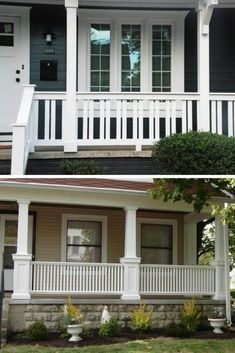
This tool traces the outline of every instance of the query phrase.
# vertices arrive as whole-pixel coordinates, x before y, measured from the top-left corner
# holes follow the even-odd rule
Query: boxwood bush
[[[222,135],[214,134],[207,132],[190,132],[183,134],[176,134],[161,140],[154,144],[152,152],[152,156],[155,160],[156,166],[161,172],[161,174],[180,174],[184,175],[189,174],[235,174],[235,138],[229,137]]]

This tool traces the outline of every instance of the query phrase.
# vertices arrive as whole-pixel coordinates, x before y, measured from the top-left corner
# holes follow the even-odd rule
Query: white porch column
[[[31,275],[30,271],[32,256],[31,254],[28,254],[28,243],[29,239],[28,230],[28,213],[30,201],[28,200],[19,200],[18,203],[19,210],[18,213],[18,221],[17,244],[17,253],[13,255],[14,265],[14,273],[13,290],[12,299],[22,300],[26,300],[30,299],[30,291]]]
[[[213,12],[214,7],[218,4],[218,0],[199,0],[197,29],[198,33],[197,35],[198,39],[198,90],[200,94],[199,111],[198,130],[203,131],[210,131],[210,106],[209,102],[210,86],[210,55],[209,46],[210,42],[209,37],[209,26],[210,22]]]
[[[224,227],[221,223],[219,217],[215,217],[215,259],[213,263],[213,264],[216,268],[216,279],[215,277],[216,292],[214,298],[215,299],[225,299],[225,261],[224,240]]]
[[[65,152],[77,152],[77,120],[76,101],[77,79],[77,12],[79,1],[77,0],[65,0],[65,4],[67,16],[67,50],[66,73],[66,87],[67,95],[66,104],[65,119],[63,119],[62,130],[63,131],[64,149]]]
[[[141,259],[137,257],[136,248],[137,239],[136,232],[136,214],[137,208],[133,207],[126,207],[125,210],[126,214],[125,233],[125,256],[119,260],[124,266],[124,291],[120,299],[127,300],[140,300],[139,289],[139,280],[140,274],[139,265]]]

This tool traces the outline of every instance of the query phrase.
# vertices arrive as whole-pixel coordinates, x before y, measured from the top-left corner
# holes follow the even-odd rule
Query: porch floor
[[[186,300],[189,300],[193,298],[192,296],[141,296],[141,301],[133,300],[121,300],[119,296],[110,296],[100,295],[92,296],[88,297],[83,295],[69,295],[71,297],[74,304],[83,304],[111,305],[118,304],[116,305],[129,304],[133,304],[133,305],[142,303],[146,304],[159,305],[171,305],[184,304]],[[55,304],[62,305],[66,303],[68,299],[68,295],[54,295],[47,294],[46,297],[42,295],[37,295],[33,294],[30,300],[26,301],[25,300],[25,304]],[[194,297],[196,304],[210,305],[213,304],[225,304],[225,300],[215,300],[211,297],[202,296],[200,297]],[[11,300],[11,304],[19,304],[19,301]]]

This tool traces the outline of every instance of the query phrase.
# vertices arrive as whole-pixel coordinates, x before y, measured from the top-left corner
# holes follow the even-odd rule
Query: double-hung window
[[[72,262],[101,262],[101,232],[102,226],[101,222],[89,221],[69,220],[67,223],[67,261]]]

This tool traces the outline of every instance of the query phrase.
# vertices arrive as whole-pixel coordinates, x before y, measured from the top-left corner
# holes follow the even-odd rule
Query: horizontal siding
[[[64,91],[66,88],[66,14],[64,6],[57,6],[55,7],[46,5],[48,6],[33,6],[31,12],[31,26],[30,30],[31,32],[30,37],[31,41],[30,48],[30,82],[37,85],[37,90],[54,91]],[[40,60],[50,60],[58,62],[58,74],[57,81],[40,81]],[[52,31],[56,36],[51,45],[47,45],[42,35],[47,28],[51,28]],[[45,54],[44,51],[47,48],[53,48],[56,54]]]
[[[100,215],[108,217],[108,258],[107,256],[108,262],[119,262],[119,258],[123,256],[124,242],[124,222],[125,218],[124,211],[120,210],[112,210],[92,209],[76,208],[58,207],[60,208],[48,207],[42,207],[40,206],[33,209],[37,212],[36,250],[35,259],[38,261],[60,261],[61,249],[61,222],[63,214]]]

